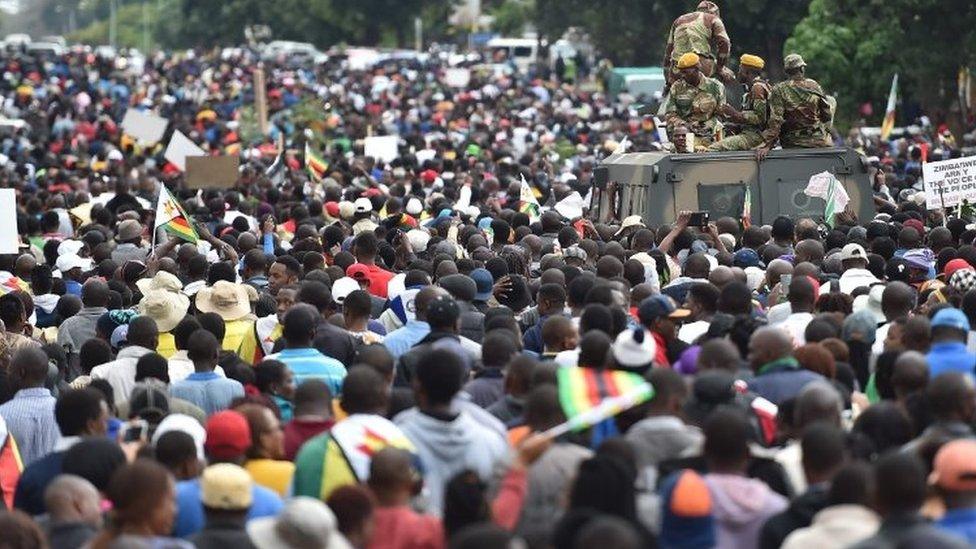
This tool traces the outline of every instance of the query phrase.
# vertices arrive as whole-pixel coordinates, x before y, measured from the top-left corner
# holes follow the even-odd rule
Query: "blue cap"
[[[680,318],[686,317],[691,313],[686,309],[678,309],[672,299],[666,295],[661,294],[657,294],[644,299],[640,304],[638,308],[638,315],[640,322],[646,326],[651,322],[659,317]]]
[[[967,332],[970,330],[970,324],[966,316],[961,310],[954,308],[945,308],[938,311],[933,318],[931,324],[932,328],[943,326],[955,328]]]
[[[478,268],[471,271],[470,278],[473,279],[476,284],[477,289],[474,300],[477,301],[487,301],[491,296],[494,282],[492,274],[486,269],[482,268]]]
[[[757,252],[750,248],[744,248],[734,253],[733,258],[733,265],[740,268],[753,267],[764,267],[764,266]]]

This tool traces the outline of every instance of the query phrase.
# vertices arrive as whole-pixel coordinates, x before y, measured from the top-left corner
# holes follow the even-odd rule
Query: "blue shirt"
[[[188,401],[202,409],[209,416],[216,412],[229,408],[232,401],[236,398],[244,396],[243,386],[237,381],[224,378],[213,372],[200,373],[196,372],[171,385],[170,390],[171,396]]]
[[[205,524],[205,518],[200,487],[200,479],[196,478],[191,480],[177,482],[176,489],[177,514],[174,523],[173,535],[179,537],[188,537],[202,530]],[[256,518],[277,516],[283,508],[283,503],[280,497],[273,491],[262,486],[252,485],[252,505],[248,513],[247,519],[251,520]]]
[[[6,423],[9,432],[17,443],[24,466],[30,464],[53,451],[62,434],[56,422],[54,412],[56,401],[48,389],[41,387],[18,390],[13,399],[0,406],[0,415]]]
[[[424,338],[430,333],[430,327],[427,322],[418,320],[410,320],[402,327],[392,332],[386,336],[383,343],[395,360],[401,355],[405,353]]]
[[[935,522],[935,526],[941,530],[948,533],[962,538],[971,546],[976,545],[976,508],[963,508],[947,510],[942,518]]]
[[[966,374],[973,379],[976,374],[976,355],[968,352],[964,342],[940,342],[932,345],[926,357],[929,367],[929,375],[931,380],[941,374],[949,372],[960,372]]]
[[[267,359],[279,360],[289,367],[294,377],[296,387],[308,379],[320,379],[328,385],[333,396],[338,396],[341,392],[342,384],[347,371],[341,362],[323,354],[315,348],[300,348],[296,349],[286,349],[278,353],[268,356]]]

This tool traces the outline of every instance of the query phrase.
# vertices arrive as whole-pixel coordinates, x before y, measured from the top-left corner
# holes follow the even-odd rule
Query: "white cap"
[[[58,270],[64,273],[74,268],[80,268],[84,271],[90,270],[92,265],[92,260],[87,258],[82,258],[76,254],[73,253],[60,256],[55,263]]]
[[[112,161],[123,161],[123,156],[121,151],[117,149],[112,149],[107,156],[107,160]]]
[[[368,213],[372,212],[373,208],[372,203],[368,198],[362,197],[364,198],[358,198],[354,203],[355,209],[355,213],[359,214],[362,213]]]
[[[332,296],[336,303],[342,304],[347,296],[354,291],[360,289],[359,283],[351,277],[343,277],[338,279],[333,283],[332,290]]]
[[[68,254],[73,254],[77,255],[80,250],[85,246],[83,241],[70,239],[69,240],[65,240],[60,243],[57,250],[58,255],[61,256]]]
[[[426,251],[428,243],[431,237],[426,231],[419,229],[412,229],[405,234],[414,252],[422,252]]]
[[[867,262],[867,255],[863,247],[855,243],[844,245],[841,252],[841,261],[853,259],[861,259]]]
[[[656,344],[653,337],[642,328],[625,330],[618,335],[611,348],[611,352],[618,366],[625,368],[635,368],[650,365],[656,355]]]
[[[204,428],[197,420],[190,416],[178,413],[171,413],[164,418],[157,427],[152,437],[151,443],[155,445],[159,440],[161,436],[167,432],[178,431],[189,434],[192,438],[196,447],[198,459],[205,460],[204,448],[204,444],[206,437],[206,432]]]
[[[423,204],[421,200],[415,197],[411,197],[406,203],[405,208],[406,213],[413,216],[420,215],[423,211]]]

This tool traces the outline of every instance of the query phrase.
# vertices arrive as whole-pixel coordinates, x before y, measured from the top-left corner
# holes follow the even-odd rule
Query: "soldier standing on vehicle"
[[[814,148],[829,147],[833,145],[830,130],[832,118],[832,100],[823,91],[820,85],[814,80],[805,77],[806,63],[799,54],[791,54],[786,56],[784,63],[787,80],[777,84],[772,88],[769,101],[769,118],[766,130],[763,134],[764,142],[763,146],[757,150],[757,156],[761,161],[778,140],[783,148]]]
[[[685,53],[696,53],[701,60],[701,70],[706,77],[716,75],[725,82],[731,82],[735,77],[726,66],[731,46],[730,40],[720,15],[718,6],[713,2],[706,0],[699,3],[695,12],[687,13],[675,19],[670,30],[662,66],[666,68],[665,74],[666,80],[665,95],[678,78],[677,69],[677,62]]]
[[[740,131],[735,135],[727,137],[709,146],[708,151],[735,151],[750,150],[764,143],[762,133],[766,128],[768,117],[768,101],[771,91],[771,85],[761,76],[765,60],[755,55],[745,54],[741,56],[737,77],[739,82],[745,89],[742,100],[742,112],[727,104],[722,108],[721,113],[725,119],[739,125]]]
[[[674,135],[674,130],[680,125],[685,126],[694,136],[696,146],[706,147],[715,141],[721,139],[721,124],[718,119],[719,112],[725,104],[724,85],[715,79],[704,76],[699,68],[699,56],[694,53],[686,53],[678,61],[679,79],[674,82],[665,107],[665,122],[670,136]]]

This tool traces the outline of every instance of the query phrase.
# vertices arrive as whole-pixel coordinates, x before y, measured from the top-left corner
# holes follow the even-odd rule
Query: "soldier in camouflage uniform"
[[[666,86],[665,93],[678,78],[677,62],[685,53],[696,53],[701,59],[701,70],[705,76],[710,77],[716,74],[724,81],[729,82],[735,77],[726,67],[731,46],[729,37],[720,16],[718,6],[710,1],[706,0],[699,3],[695,12],[687,13],[675,19],[670,30],[662,66],[665,67]]]
[[[739,125],[740,130],[737,134],[723,139],[708,146],[708,151],[735,151],[750,150],[764,143],[762,133],[765,129],[768,117],[768,101],[772,86],[762,76],[762,71],[764,67],[764,60],[756,55],[744,54],[740,59],[738,74],[738,81],[746,89],[742,101],[742,111],[738,111],[730,105],[725,105],[721,113],[725,119]]]
[[[766,130],[763,134],[764,144],[756,153],[761,160],[778,140],[783,148],[814,148],[829,147],[833,145],[830,132],[833,106],[832,99],[827,96],[817,82],[804,76],[806,63],[799,54],[790,54],[785,59],[784,65],[788,79],[773,86],[769,101],[769,118]]]
[[[699,58],[695,53],[687,53],[680,58],[677,65],[679,69],[680,79],[674,82],[665,107],[665,121],[669,135],[673,135],[676,127],[682,125],[695,135],[695,145],[706,147],[716,140],[720,139],[721,127],[718,116],[725,103],[724,86],[718,81],[703,75],[698,66]]]

